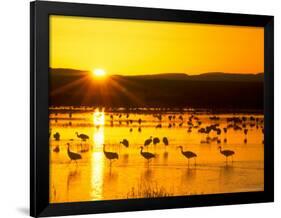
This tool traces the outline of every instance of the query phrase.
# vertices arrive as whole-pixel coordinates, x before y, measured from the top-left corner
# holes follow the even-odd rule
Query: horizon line
[[[264,72],[246,73],[229,72],[217,71],[211,71],[207,72],[193,74],[190,74],[182,72],[168,72],[156,73],[138,74],[117,74],[119,73],[111,74],[106,74],[109,76],[151,76],[165,74],[183,74],[189,76],[196,76],[206,74],[219,73],[223,74],[246,75],[255,75],[264,74]],[[50,70],[54,70],[54,69],[58,70],[61,69],[66,70],[70,70],[84,72],[90,72],[93,70],[87,70],[71,68],[57,67],[54,68],[50,67],[49,68]]]

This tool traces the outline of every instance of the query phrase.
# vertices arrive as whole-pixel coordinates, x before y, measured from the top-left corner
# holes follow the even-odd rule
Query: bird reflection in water
[[[192,180],[190,179],[195,179],[196,175],[196,171],[197,171],[196,167],[190,167],[192,168],[188,168],[186,171],[185,175],[187,179]]]
[[[153,174],[153,170],[150,168],[146,168],[148,169],[144,170],[143,177],[146,181],[148,181],[152,179]]]
[[[183,171],[182,178],[182,183],[190,182],[195,180],[196,178],[197,171],[196,167],[191,167],[187,168],[187,169]]]
[[[109,169],[107,173],[106,173],[104,178],[108,183],[112,183],[114,184],[118,178],[118,171],[115,171],[111,169]]]
[[[166,165],[168,160],[169,154],[166,150],[163,155],[164,162]]]
[[[127,164],[129,160],[129,154],[124,154],[123,156],[122,154],[122,159],[124,164]]]
[[[72,183],[79,178],[79,174],[80,174],[77,170],[77,169],[73,170],[70,170],[68,174],[67,181],[67,190],[68,192],[71,187],[71,183]]]
[[[219,175],[221,180],[225,182],[227,182],[227,183],[232,181],[232,177],[236,174],[234,174],[235,171],[233,165],[230,165],[226,164],[226,165],[221,167],[220,169],[220,173]]]

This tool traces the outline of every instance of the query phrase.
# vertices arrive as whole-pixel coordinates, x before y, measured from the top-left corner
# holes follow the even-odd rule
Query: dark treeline
[[[162,74],[151,76],[111,76],[102,81],[94,81],[90,74],[82,71],[75,73],[66,73],[65,70],[51,70],[50,77],[50,106],[82,106],[127,107],[163,107],[168,108],[179,107],[205,108],[216,109],[227,109],[238,110],[245,109],[262,110],[263,106],[263,74],[252,75],[244,75],[216,73],[204,74],[200,76],[189,76],[185,74]]]

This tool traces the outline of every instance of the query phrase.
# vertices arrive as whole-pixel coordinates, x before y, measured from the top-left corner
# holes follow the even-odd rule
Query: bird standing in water
[[[118,159],[119,159],[118,153],[114,152],[109,152],[105,150],[105,145],[103,145],[103,151],[105,156],[110,162],[110,168],[112,164],[112,162],[113,160]]]
[[[83,141],[87,141],[85,140],[89,139],[89,136],[85,134],[81,133],[83,134],[78,134],[78,132],[76,132],[77,137],[81,139]]]
[[[183,151],[183,147],[181,146],[176,147],[181,149],[181,151],[182,155],[186,157],[188,160],[188,166],[189,164],[189,159],[194,158],[195,162],[195,166],[196,164],[196,160],[197,154],[191,151]]]
[[[53,136],[57,142],[58,141],[60,140],[60,135],[57,131]]]
[[[143,146],[141,146],[140,149],[141,149],[140,153],[148,162],[148,166],[149,164],[150,159],[155,158],[155,154],[148,152],[143,152]]]
[[[167,137],[163,137],[163,142],[165,146],[168,146],[169,144],[168,138]]]
[[[150,136],[150,138],[146,140],[145,139],[144,146],[147,146],[151,144],[152,142],[152,136]]]
[[[228,160],[229,155],[230,156],[232,157],[232,163],[233,161],[233,154],[234,156],[235,152],[231,150],[222,150],[222,148],[220,145],[218,148],[221,154],[225,156],[226,160],[226,164]]]
[[[58,145],[52,150],[57,153],[60,151],[59,145]]]
[[[68,148],[67,153],[68,151],[68,155],[72,162],[73,159],[76,163],[77,165],[77,160],[82,159],[82,156],[80,154],[72,152],[71,150],[70,152],[70,145],[71,144],[67,143]]]
[[[129,141],[126,139],[124,139],[119,143],[122,144],[127,148],[129,147]]]

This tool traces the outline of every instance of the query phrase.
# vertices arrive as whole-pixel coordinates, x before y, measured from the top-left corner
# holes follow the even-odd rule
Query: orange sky
[[[141,21],[77,17],[57,16],[53,14],[50,18],[50,67],[55,68],[69,68],[85,70],[104,69],[107,74],[114,74],[135,75],[146,74],[167,73],[174,72],[178,73],[197,74],[209,72],[248,73],[254,73],[263,72],[264,68],[264,29],[260,27],[247,27],[216,25],[168,22]]]

